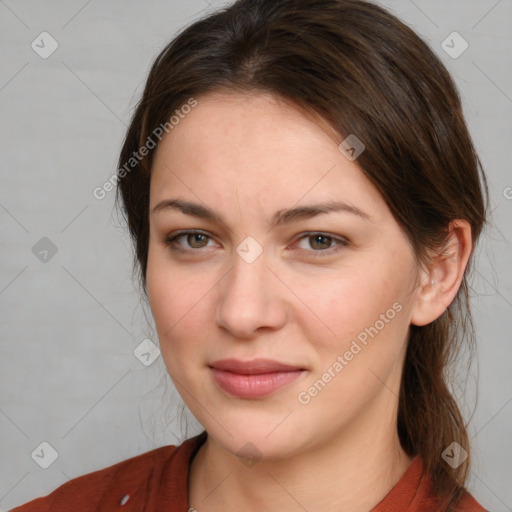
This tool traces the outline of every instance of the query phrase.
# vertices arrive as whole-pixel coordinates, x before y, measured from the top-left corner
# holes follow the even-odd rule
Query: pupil
[[[322,244],[321,240],[323,239],[326,240],[327,238],[329,238],[324,235],[316,235],[314,236],[315,244],[319,243],[317,244],[321,245],[326,245],[324,244],[326,243]]]
[[[193,238],[193,244],[198,243],[200,246],[201,244],[201,242],[200,237],[201,237],[205,236],[201,234],[195,234],[191,235]]]

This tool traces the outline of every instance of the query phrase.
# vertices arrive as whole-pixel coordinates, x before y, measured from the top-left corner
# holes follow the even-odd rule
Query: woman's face
[[[208,433],[229,452],[236,453],[247,445],[269,459],[289,456],[344,436],[373,435],[372,429],[394,419],[409,327],[417,299],[417,270],[408,240],[375,187],[365,178],[356,161],[349,160],[338,148],[339,141],[299,111],[266,95],[224,95],[200,96],[196,105],[161,141],[153,164],[150,194],[150,235],[147,274],[147,290],[165,364],[183,400]],[[285,372],[260,365],[252,369],[259,377],[213,368],[219,360],[234,359],[247,363],[261,358],[291,366]],[[197,207],[185,209],[170,205],[169,200],[193,203]],[[339,202],[341,207],[331,211],[318,205]]]

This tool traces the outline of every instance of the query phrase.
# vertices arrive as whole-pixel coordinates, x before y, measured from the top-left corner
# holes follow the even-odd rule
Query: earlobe
[[[427,325],[442,315],[454,299],[460,287],[472,250],[471,226],[467,221],[458,219],[450,222],[447,242],[440,250],[432,256],[428,268],[422,271],[421,279],[417,289],[417,296],[411,317],[411,324],[419,326]]]

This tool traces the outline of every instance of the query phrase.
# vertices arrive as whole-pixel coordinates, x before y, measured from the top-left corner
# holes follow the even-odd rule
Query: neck
[[[335,432],[306,451],[302,451],[297,455],[277,460],[260,460],[250,467],[246,466],[209,436],[192,461],[189,486],[189,506],[200,512],[245,510],[249,512],[265,510],[270,512],[302,508],[311,512],[367,512],[377,505],[396,484],[410,465],[412,459],[401,448],[396,430],[396,412],[385,399],[381,406],[372,411],[373,418],[362,418],[345,427],[342,432]]]

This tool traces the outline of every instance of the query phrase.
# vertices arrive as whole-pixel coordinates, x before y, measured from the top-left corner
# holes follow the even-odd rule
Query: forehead
[[[333,145],[337,144],[339,136],[320,116],[316,116],[314,121],[288,99],[264,93],[231,93],[225,92],[208,94],[197,99],[197,105],[181,118],[159,145],[157,152],[167,149],[181,147],[186,150],[192,145],[201,149],[201,159],[210,154],[226,153],[228,148],[234,151],[238,149],[241,153],[249,153],[256,148],[259,161],[273,153],[285,153],[294,142],[300,141],[301,145],[316,147],[321,139],[330,140]],[[292,147],[296,153],[298,147]],[[236,145],[243,141],[243,146]]]
[[[357,162],[348,160],[338,148],[341,138],[322,118],[312,118],[290,102],[267,94],[246,94],[225,93],[212,94],[197,98],[197,104],[160,142],[153,162],[150,199],[153,206],[171,193],[188,197],[211,198],[230,200],[235,188],[240,205],[244,199],[266,203],[272,199],[289,206],[307,195],[309,200],[341,199],[365,203],[375,210],[383,206],[380,194],[365,176]]]

